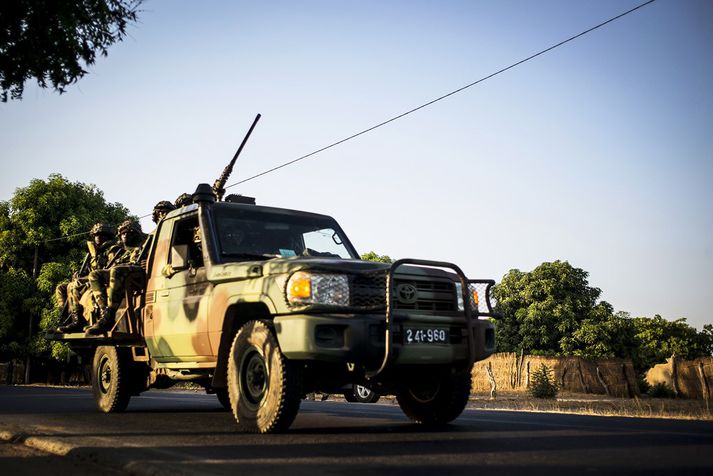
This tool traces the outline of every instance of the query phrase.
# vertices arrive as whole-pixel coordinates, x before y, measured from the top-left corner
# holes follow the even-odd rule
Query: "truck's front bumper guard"
[[[393,315],[394,311],[392,303],[394,276],[398,268],[404,265],[412,265],[425,267],[450,269],[456,273],[461,283],[461,290],[464,307],[464,314],[467,331],[469,365],[475,361],[476,355],[474,328],[476,320],[480,317],[500,318],[500,315],[494,312],[490,301],[490,289],[495,284],[495,280],[469,280],[458,266],[451,263],[407,258],[398,260],[393,263],[386,274],[386,302],[385,325],[385,347],[383,361],[378,369],[366,372],[366,376],[369,380],[379,375],[388,367],[394,357],[392,339]],[[484,295],[487,312],[482,312],[478,309],[472,309],[469,285],[470,283],[485,287]],[[480,298],[477,306],[480,307]]]

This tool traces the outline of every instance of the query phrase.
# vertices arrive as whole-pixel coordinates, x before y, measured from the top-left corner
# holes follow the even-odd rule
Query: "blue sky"
[[[380,129],[294,165],[230,190],[256,197],[261,204],[321,212],[336,217],[360,252],[454,261],[470,276],[500,278],[510,269],[530,270],[544,261],[563,259],[590,272],[590,284],[603,289],[603,298],[616,308],[640,316],[686,317],[696,327],[713,322],[709,308],[713,276],[713,2],[702,0],[659,0],[633,14],[521,66]],[[61,96],[28,84],[23,100],[0,105],[0,199],[7,200],[17,188],[55,172],[100,187],[108,200],[121,202],[137,215],[149,213],[154,203],[193,190],[198,182],[213,182],[231,157],[257,112],[264,115],[237,165],[231,183],[310,152],[473,81],[639,4],[635,1],[412,1],[196,2],[146,1],[138,23],[129,29],[129,36],[89,69],[91,73]]]

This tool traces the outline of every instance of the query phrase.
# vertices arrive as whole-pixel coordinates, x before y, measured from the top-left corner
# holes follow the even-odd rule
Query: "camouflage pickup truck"
[[[335,219],[319,214],[242,203],[216,202],[210,186],[202,183],[193,195],[194,203],[169,213],[160,223],[145,249],[146,289],[128,290],[114,329],[102,336],[86,337],[82,334],[57,334],[49,337],[68,342],[77,353],[93,360],[92,383],[98,408],[104,412],[123,412],[131,397],[151,388],[165,388],[181,380],[200,383],[232,412],[241,431],[266,433],[286,430],[296,417],[302,399],[310,392],[341,393],[355,385],[364,386],[379,395],[394,394],[401,409],[413,421],[427,425],[449,423],[461,414],[470,396],[472,364],[495,352],[495,327],[486,317],[494,317],[488,295],[492,280],[469,280],[455,264],[409,259],[387,264],[362,261]]]

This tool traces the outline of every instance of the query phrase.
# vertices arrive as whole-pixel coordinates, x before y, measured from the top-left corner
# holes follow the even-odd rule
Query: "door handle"
[[[161,290],[163,291],[159,291],[158,294],[159,297],[168,297],[170,294],[170,290]]]

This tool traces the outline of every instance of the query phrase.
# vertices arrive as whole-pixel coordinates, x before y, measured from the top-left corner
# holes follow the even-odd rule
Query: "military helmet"
[[[143,233],[139,222],[129,219],[127,219],[119,225],[117,232],[118,236],[124,233],[134,233],[140,235]]]
[[[158,223],[161,217],[176,208],[171,202],[164,200],[159,202],[154,206],[153,211],[152,220],[153,218],[154,223]]]
[[[191,194],[186,193],[182,193],[182,194],[178,196],[174,203],[176,208],[180,208],[189,205],[193,203],[193,199]]]
[[[112,225],[105,223],[97,223],[90,229],[90,235],[93,236],[101,235],[109,237],[113,237],[115,234],[115,229]]]

